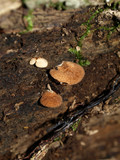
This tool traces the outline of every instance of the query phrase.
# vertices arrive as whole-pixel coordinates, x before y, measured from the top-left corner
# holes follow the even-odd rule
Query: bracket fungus
[[[62,102],[62,97],[58,94],[52,90],[51,89],[46,91],[45,91],[42,96],[40,100],[40,102],[43,106],[51,108],[55,108],[61,106]]]
[[[63,61],[62,64],[58,65],[57,68],[51,69],[50,71],[50,75],[55,79],[60,82],[70,84],[68,85],[73,85],[79,83],[83,78],[85,74],[85,72],[83,68],[83,67],[78,64],[68,61]]]

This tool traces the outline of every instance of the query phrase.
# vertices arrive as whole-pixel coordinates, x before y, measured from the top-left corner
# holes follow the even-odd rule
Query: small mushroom
[[[36,58],[32,58],[29,63],[31,64],[29,65],[34,65],[37,59]]]
[[[83,67],[78,64],[68,61],[63,61],[62,64],[61,63],[58,67],[57,65],[57,69],[52,69],[50,70],[50,74],[52,77],[60,82],[70,84],[68,85],[73,85],[79,83],[83,78],[85,74],[85,72],[83,68]]]
[[[46,90],[48,91],[44,92],[40,100],[40,102],[43,106],[51,108],[55,108],[60,106],[62,103],[62,97],[58,94],[53,91]]]
[[[78,52],[80,51],[80,47],[78,46],[76,46],[77,53]]]
[[[48,61],[44,58],[38,58],[35,63],[36,67],[42,68],[46,68],[48,65]]]

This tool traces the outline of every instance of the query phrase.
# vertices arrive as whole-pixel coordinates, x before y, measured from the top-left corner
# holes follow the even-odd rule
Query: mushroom
[[[62,103],[62,97],[58,94],[52,90],[51,89],[46,91],[45,91],[42,96],[40,100],[40,102],[43,106],[51,108],[55,108],[60,106]]]
[[[62,82],[69,84],[69,85],[73,85],[79,83],[83,78],[85,74],[85,72],[83,68],[83,67],[78,64],[68,61],[63,61],[62,64],[58,65],[57,68],[58,69],[52,69],[50,70],[50,74],[53,78],[57,80],[61,83],[61,82],[64,83]]]
[[[36,58],[32,58],[29,63],[31,64],[29,65],[34,65],[37,59]]]
[[[38,58],[35,63],[36,67],[42,68],[46,68],[48,65],[48,61],[44,58]]]

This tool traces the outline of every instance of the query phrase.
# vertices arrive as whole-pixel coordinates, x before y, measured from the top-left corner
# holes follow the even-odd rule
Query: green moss
[[[78,64],[80,64],[82,66],[86,66],[90,65],[90,62],[86,59],[84,58],[80,52],[81,51],[77,51],[77,49],[71,48],[70,47],[69,52],[73,53],[76,57],[77,61],[78,59]]]
[[[76,131],[78,127],[81,120],[81,118],[77,120],[71,127],[74,132]]]
[[[25,16],[24,17],[27,22],[26,30],[29,31],[31,31],[33,28],[33,20],[32,22],[33,18],[33,13],[32,15],[33,10],[29,10],[28,14]]]
[[[55,139],[54,137],[54,142],[62,140],[61,139],[61,137],[56,137]]]
[[[114,20],[114,26],[110,27],[102,26],[97,28],[93,30],[91,28],[91,22],[94,18],[95,20],[95,17],[104,11],[110,9],[116,10],[118,6],[119,4],[120,6],[120,2],[115,2],[117,3],[114,3],[110,6],[106,5],[108,6],[105,6],[105,8],[101,8],[96,10],[91,16],[88,20],[88,21],[82,24],[80,24],[86,26],[86,30],[83,34],[79,39],[77,42],[77,46],[81,47],[80,48],[80,50],[78,51],[74,48],[70,48],[69,51],[70,52],[74,54],[75,54],[76,58],[77,59],[79,64],[83,66],[86,66],[90,64],[90,62],[83,57],[81,53],[82,53],[82,49],[83,41],[88,35],[90,33],[95,31],[96,30],[104,30],[108,31],[107,40],[109,40],[111,35],[113,34],[113,31],[114,33],[117,29],[118,28],[120,27],[120,22],[117,18],[115,19]]]
[[[105,10],[103,8],[99,8],[101,9],[96,10],[88,20],[88,21],[82,24],[80,24],[86,26],[86,31],[85,32],[80,38],[78,42],[78,46],[81,47],[82,47],[82,42],[85,38],[85,37],[89,36],[88,35],[91,31],[91,24],[90,24],[93,19],[99,14]]]
[[[62,133],[60,136],[56,137],[55,137],[53,141],[55,142],[56,141],[61,141],[62,139],[65,135]]]
[[[32,13],[33,13],[33,10],[29,10],[27,15],[26,15],[23,17],[26,22],[27,26],[26,24],[26,29],[23,31],[19,33],[22,34],[29,32],[33,30],[33,25],[34,27],[33,22],[33,17],[34,17]]]

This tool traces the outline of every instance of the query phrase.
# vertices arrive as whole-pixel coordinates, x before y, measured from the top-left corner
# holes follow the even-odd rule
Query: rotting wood
[[[95,51],[92,57],[91,65],[85,68],[86,75],[83,81],[79,84],[71,87],[71,86],[61,85],[53,81],[49,76],[48,71],[55,66],[61,63],[61,61],[66,60],[75,61],[75,56],[71,54],[67,51],[71,45],[76,46],[75,35],[79,38],[79,34],[83,31],[81,25],[88,17],[88,12],[86,9],[82,17],[79,11],[64,27],[67,31],[68,35],[65,34],[62,28],[52,30],[48,32],[40,33],[39,32],[22,35],[16,34],[1,34],[0,39],[1,43],[0,44],[1,49],[0,54],[1,58],[0,65],[0,107],[0,122],[1,130],[0,134],[1,138],[0,159],[8,160],[13,158],[17,156],[19,157],[25,153],[27,149],[40,139],[47,133],[47,129],[53,125],[52,119],[54,119],[61,114],[64,114],[69,107],[73,104],[74,98],[76,99],[76,103],[86,103],[86,98],[89,102],[93,99],[92,94],[99,95],[106,87],[111,79],[116,76],[118,71],[119,65],[119,59],[116,55],[120,46],[118,44],[118,37],[117,33],[113,34],[109,42],[114,41],[113,46],[109,45],[109,47],[105,37],[100,38],[94,37],[89,36],[89,43],[94,43],[93,48],[89,49],[89,45],[87,50],[88,56]],[[59,108],[55,110],[51,110],[47,108],[42,107],[38,102],[42,94],[46,89],[48,82],[56,92],[61,94],[64,99],[63,105]],[[47,69],[40,70],[34,66],[30,66],[29,63],[30,59],[35,56],[38,57],[40,56],[45,57],[49,61],[49,65]],[[96,44],[99,45],[102,43],[107,46],[105,51],[104,47],[100,48],[95,46],[96,42],[101,42]],[[16,104],[20,104],[18,105],[16,109]],[[84,46],[83,49],[84,52]]]
[[[15,10],[19,8],[22,4],[23,3],[19,0],[0,0],[0,16],[12,10]]]
[[[67,129],[81,117],[89,111],[89,109],[91,109],[96,106],[103,102],[104,104],[108,99],[108,98],[114,94],[120,87],[120,75],[118,75],[117,78],[115,77],[114,81],[110,89],[106,89],[102,94],[97,97],[88,104],[84,106],[80,106],[78,105],[76,109],[69,113],[68,110],[65,114],[64,112],[65,116],[62,116],[56,120],[56,124],[49,129],[48,128],[48,133],[40,140],[38,141],[37,146],[35,143],[32,147],[31,145],[32,150],[29,153],[30,149],[29,147],[27,154],[29,154],[25,156],[24,159],[28,159],[31,158],[31,157],[36,159],[38,155],[40,155],[39,151],[40,152],[45,151],[45,155],[46,154],[49,148],[50,142],[51,144],[53,140],[61,134],[63,133],[63,135],[66,129]],[[94,134],[98,132],[98,130],[95,130],[94,133],[89,133],[90,135]],[[42,151],[41,146],[45,147]]]

